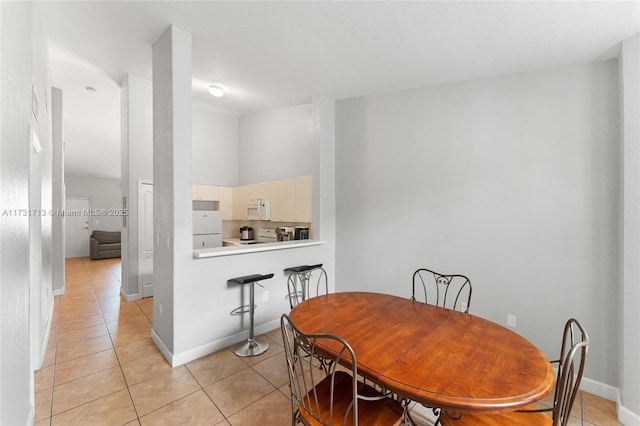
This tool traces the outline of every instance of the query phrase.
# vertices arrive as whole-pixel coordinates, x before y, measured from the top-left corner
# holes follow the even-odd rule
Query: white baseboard
[[[587,378],[583,376],[582,380],[580,384],[580,390],[585,391],[592,394],[611,401],[618,402],[620,398],[619,392],[618,388],[609,385]]]
[[[173,355],[171,352],[167,347],[162,340],[157,334],[153,328],[151,330],[151,337],[154,342],[162,354],[172,367],[176,367],[177,366],[172,363]]]
[[[53,299],[51,299],[51,303],[49,309],[49,315],[45,329],[45,333],[44,337],[40,343],[38,364],[33,367],[35,372],[42,368],[46,355],[46,353],[53,323],[54,305]]]
[[[29,425],[33,425],[35,421],[35,409],[34,405],[30,405],[29,410],[27,422],[26,424]]]
[[[142,298],[142,296],[138,293],[132,294],[130,295],[125,292],[123,287],[121,285],[120,293],[123,298],[128,302],[132,302],[134,301],[141,300]]]
[[[640,415],[634,413],[627,409],[618,402],[617,407],[618,421],[622,423],[623,425],[628,426],[640,426]]]
[[[234,344],[242,341],[248,338],[248,330],[214,341],[193,349],[177,354],[172,354],[152,328],[151,337],[172,367],[176,367],[210,354],[226,348]],[[280,319],[277,319],[255,327],[254,333],[257,335],[272,331],[280,326]]]
[[[581,390],[611,401],[616,402],[618,421],[627,426],[640,426],[640,415],[637,414],[629,410],[622,405],[619,389],[609,385],[584,377],[583,378],[580,387]]]
[[[64,288],[58,289],[53,291],[53,296],[60,296],[64,295],[65,291],[65,287],[62,287]]]

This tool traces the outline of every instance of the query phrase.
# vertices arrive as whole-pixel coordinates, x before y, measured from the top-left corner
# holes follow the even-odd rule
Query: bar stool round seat
[[[303,265],[292,267],[291,267],[284,269],[284,272],[295,273],[307,272],[314,269],[322,267],[323,265],[321,262],[320,264],[310,265]]]
[[[254,285],[260,281],[272,278],[275,274],[271,273],[266,275],[254,274],[230,279],[228,282],[241,285],[249,285],[250,295],[249,305],[243,305],[231,311],[231,315],[249,313],[250,319],[249,337],[247,341],[240,342],[232,347],[232,351],[238,356],[243,357],[250,357],[259,355],[267,351],[269,347],[269,343],[265,340],[254,336],[254,315],[256,307],[254,303]]]

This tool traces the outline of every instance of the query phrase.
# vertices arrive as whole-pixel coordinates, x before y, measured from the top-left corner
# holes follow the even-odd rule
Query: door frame
[[[143,199],[142,194],[144,185],[150,185],[153,187],[153,180],[138,180],[137,189],[137,213],[138,217],[137,224],[137,270],[138,292],[140,298],[144,298],[144,289],[143,276],[141,272],[144,259],[143,246],[142,242],[144,238],[144,227],[141,220],[143,211]]]

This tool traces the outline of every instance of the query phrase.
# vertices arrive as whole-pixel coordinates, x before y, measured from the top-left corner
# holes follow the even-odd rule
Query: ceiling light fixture
[[[224,89],[222,86],[216,85],[210,85],[209,88],[209,92],[212,96],[217,97],[222,97],[224,94]]]

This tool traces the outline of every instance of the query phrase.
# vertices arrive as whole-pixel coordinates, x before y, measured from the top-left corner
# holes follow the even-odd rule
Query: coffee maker
[[[300,240],[309,239],[309,228],[307,227],[296,226],[295,228],[294,235],[294,240]]]
[[[278,227],[276,230],[277,237],[277,241],[288,241],[293,240],[294,236],[294,228],[289,226],[286,226],[282,227]]]

